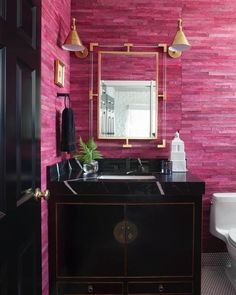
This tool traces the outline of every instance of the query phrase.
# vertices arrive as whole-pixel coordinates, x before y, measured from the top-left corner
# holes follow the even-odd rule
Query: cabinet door
[[[126,215],[129,223],[130,222],[136,225],[136,238],[127,244],[127,276],[155,276],[159,277],[184,276],[193,276],[194,226],[194,203],[180,203],[172,204],[164,203],[158,204],[127,205],[127,210]]]
[[[91,204],[83,204],[59,203],[56,207],[56,263],[57,277],[87,277],[120,276],[124,275],[124,244],[118,243],[114,236],[113,231],[117,223],[123,220],[124,212],[124,206],[119,205]]]

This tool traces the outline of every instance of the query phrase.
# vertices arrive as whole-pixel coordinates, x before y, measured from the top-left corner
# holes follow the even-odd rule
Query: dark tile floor
[[[225,267],[229,264],[229,257],[227,253],[202,253],[202,280],[201,295],[236,295],[236,290],[232,286],[226,275],[225,271]]]

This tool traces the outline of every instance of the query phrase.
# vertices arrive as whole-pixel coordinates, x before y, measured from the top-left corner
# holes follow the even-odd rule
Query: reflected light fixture
[[[174,58],[181,56],[183,50],[184,51],[190,49],[191,46],[190,45],[182,29],[182,19],[178,19],[178,26],[176,34],[172,43],[173,44],[169,46],[168,51],[169,55]]]
[[[69,51],[74,51],[76,56],[82,58],[86,57],[88,54],[88,50],[82,43],[80,39],[76,30],[76,20],[77,19],[73,18],[72,19],[71,29],[65,41],[62,46],[63,49]]]

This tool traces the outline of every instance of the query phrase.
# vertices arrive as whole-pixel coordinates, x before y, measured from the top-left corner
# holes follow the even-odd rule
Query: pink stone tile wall
[[[229,0],[223,2],[219,0],[206,0],[196,1],[184,0],[180,1],[176,0],[128,0],[124,1],[110,0],[98,0],[94,1],[72,0],[72,15],[78,19],[78,31],[81,38],[87,47],[90,42],[97,42],[104,45],[121,44],[128,42],[139,44],[154,45],[160,43],[166,43],[170,44],[175,33],[177,20],[180,15],[183,19],[183,28],[192,46],[191,50],[184,53],[181,59],[167,59],[167,89],[168,93],[167,110],[167,149],[156,149],[156,145],[151,142],[136,142],[136,147],[130,149],[123,149],[121,141],[98,141],[99,147],[105,157],[116,157],[137,156],[144,157],[167,156],[169,152],[169,144],[176,130],[180,130],[181,136],[185,142],[189,170],[198,176],[206,182],[206,193],[203,200],[203,251],[223,251],[223,244],[209,234],[209,210],[210,198],[213,192],[236,191],[236,55],[236,2]],[[78,59],[71,56],[71,91],[76,114],[75,114],[77,137],[81,136],[87,139],[89,132],[89,118],[88,114],[89,104],[88,95],[90,79],[90,58]]]
[[[61,44],[65,39],[70,27],[70,17],[71,7],[70,0],[42,0],[42,28],[41,32],[42,41],[41,56],[42,60],[41,67],[41,182],[42,190],[46,189],[46,166],[65,159],[68,155],[60,152],[60,127],[61,112],[63,108],[63,104],[62,100],[56,97],[57,92],[70,92],[70,60],[69,53],[64,51],[60,48]],[[42,284],[42,295],[48,295],[48,235],[47,220],[48,214],[47,207],[47,203],[43,201],[42,204]],[[54,59],[59,59],[65,64],[65,85],[63,89],[54,84]]]
[[[101,76],[101,80],[116,80],[118,76],[120,80],[156,80],[157,74],[157,66],[156,56],[152,54],[146,55],[121,55],[120,54],[116,55],[106,54],[101,54],[101,69],[102,67]],[[112,67],[110,66],[112,62]]]

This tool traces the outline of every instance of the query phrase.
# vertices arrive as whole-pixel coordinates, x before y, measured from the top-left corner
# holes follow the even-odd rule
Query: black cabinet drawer
[[[123,292],[123,283],[111,282],[106,283],[101,282],[101,283],[97,282],[93,283],[94,282],[88,282],[74,283],[70,282],[64,283],[66,282],[62,283],[58,283],[57,286],[57,295],[64,295],[91,294],[104,294],[108,295],[113,294],[122,294]]]
[[[159,281],[155,282],[129,282],[128,285],[128,294],[191,294],[192,292],[192,282],[166,282]]]

